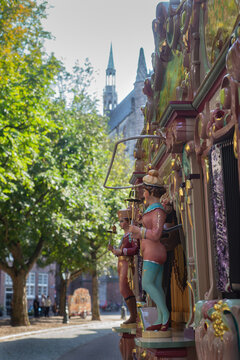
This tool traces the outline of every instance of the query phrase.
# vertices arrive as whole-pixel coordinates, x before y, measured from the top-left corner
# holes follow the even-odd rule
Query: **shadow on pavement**
[[[10,341],[0,342],[0,359],[3,360],[83,360],[88,360],[92,359],[97,360],[121,360],[119,345],[120,337],[116,334],[112,332],[111,328],[99,329],[97,325],[95,328],[79,327],[72,329],[61,328],[53,332],[47,332],[29,337]]]
[[[119,345],[120,337],[115,334],[108,334],[108,335],[101,337],[75,349],[62,356],[58,360],[92,360],[90,359],[99,360],[121,360],[122,358],[120,354]]]

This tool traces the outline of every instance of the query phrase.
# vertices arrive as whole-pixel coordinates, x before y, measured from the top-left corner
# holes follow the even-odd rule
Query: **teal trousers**
[[[158,314],[158,318],[154,325],[161,324],[166,324],[169,318],[169,312],[166,305],[165,294],[162,287],[163,265],[158,264],[150,261],[143,261],[142,278],[142,288],[148,293],[151,298],[155,303],[157,307]]]

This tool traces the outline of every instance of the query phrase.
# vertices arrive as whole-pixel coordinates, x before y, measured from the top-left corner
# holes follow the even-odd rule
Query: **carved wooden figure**
[[[124,230],[124,234],[122,238],[118,248],[116,249],[110,244],[108,248],[112,253],[118,257],[118,266],[119,284],[120,292],[124,299],[126,303],[130,313],[130,318],[121,325],[124,327],[136,327],[137,310],[136,307],[136,300],[135,296],[131,287],[132,279],[133,281],[132,274],[134,268],[133,257],[138,251],[138,246],[137,242],[132,237],[129,231],[130,220],[132,215],[131,214],[131,209],[124,209],[118,211],[118,215],[121,228]]]
[[[150,170],[147,175],[143,177],[144,191],[144,197],[148,207],[144,213],[142,221],[143,225],[141,229],[136,226],[130,226],[129,230],[135,238],[141,238],[141,251],[143,258],[142,287],[156,304],[158,312],[158,318],[155,324],[152,325],[145,330],[149,331],[158,331],[160,336],[171,336],[171,332],[168,330],[169,326],[170,316],[166,305],[165,296],[162,286],[163,265],[167,258],[166,248],[160,241],[166,217],[166,212],[164,208],[160,203],[160,197],[165,193],[165,189],[159,175],[157,170]]]

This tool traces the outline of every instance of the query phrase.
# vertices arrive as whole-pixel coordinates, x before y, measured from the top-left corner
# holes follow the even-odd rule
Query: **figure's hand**
[[[138,245],[138,243],[137,239],[133,239],[133,241],[134,245]]]
[[[140,228],[134,225],[130,225],[129,228],[129,232],[132,233],[132,234],[135,239],[141,238],[141,232]]]
[[[174,226],[174,224],[170,223],[164,223],[163,229],[166,230],[169,228]]]
[[[123,253],[122,252],[120,249],[113,249],[112,251],[114,255],[119,256]]]

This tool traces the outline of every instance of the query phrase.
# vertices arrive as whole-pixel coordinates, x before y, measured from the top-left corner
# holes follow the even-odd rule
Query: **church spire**
[[[137,71],[136,82],[142,82],[146,79],[147,75],[147,70],[145,58],[144,52],[143,48],[140,48],[140,50],[138,62],[138,67]]]
[[[109,58],[107,70],[105,71],[111,70],[115,70],[114,66],[113,55],[112,46],[112,42],[111,44]]]
[[[112,44],[111,42],[109,57],[108,65],[106,71],[106,83],[103,96],[103,114],[107,114],[109,115],[112,110],[117,106],[117,95],[115,87],[116,87],[116,71],[114,67]]]

